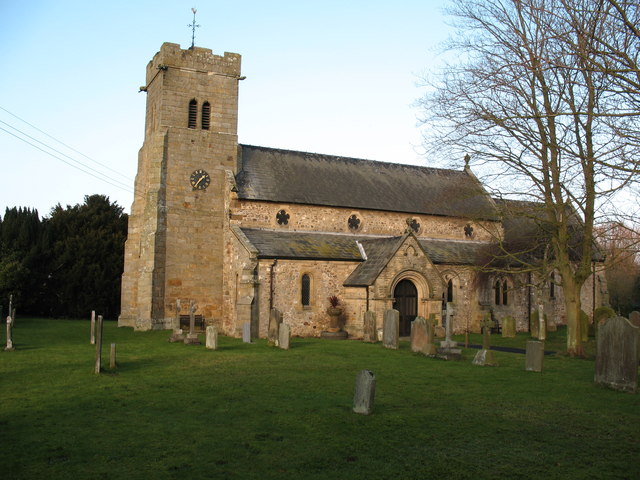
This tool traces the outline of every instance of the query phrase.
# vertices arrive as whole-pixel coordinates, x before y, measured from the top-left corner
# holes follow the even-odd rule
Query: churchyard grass
[[[105,321],[102,375],[93,374],[95,347],[89,344],[89,321],[50,320],[18,318],[13,334],[16,351],[0,353],[0,467],[3,478],[90,479],[299,479],[352,479],[635,478],[640,470],[640,396],[604,389],[593,384],[594,360],[547,355],[542,373],[525,372],[523,354],[495,352],[499,367],[472,366],[474,349],[463,349],[464,361],[448,362],[413,354],[405,340],[398,351],[360,342],[292,338],[290,351],[269,347],[264,339],[248,345],[240,339],[220,337],[218,351],[167,342],[169,332],[136,332]],[[373,415],[367,416],[351,412],[355,379],[361,369],[373,370],[377,385]],[[508,344],[524,348],[527,335],[505,340],[493,334],[492,345]],[[118,369],[109,370],[109,344],[117,343]],[[549,345],[561,344],[563,332],[550,333]]]

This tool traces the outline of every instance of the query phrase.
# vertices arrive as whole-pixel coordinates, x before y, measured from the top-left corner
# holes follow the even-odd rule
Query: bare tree
[[[540,220],[545,226],[549,248],[545,260],[545,267],[559,271],[564,292],[568,330],[567,349],[571,355],[583,355],[580,330],[580,289],[592,271],[591,264],[594,257],[594,225],[619,193],[635,181],[638,172],[640,119],[637,92],[639,38],[634,28],[638,13],[637,3],[609,0],[453,0],[450,12],[454,18],[457,34],[446,46],[446,52],[455,54],[455,60],[428,82],[429,91],[422,101],[427,126],[425,142],[430,151],[446,152],[456,159],[470,153],[474,165],[483,165],[483,181],[498,188],[506,197],[525,199],[540,203]],[[574,234],[576,224],[581,225],[581,235]]]

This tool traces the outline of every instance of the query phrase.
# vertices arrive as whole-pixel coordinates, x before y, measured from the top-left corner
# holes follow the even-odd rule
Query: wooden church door
[[[399,282],[394,289],[394,301],[393,308],[399,311],[399,324],[400,336],[409,336],[411,329],[411,322],[417,317],[418,303],[418,296],[416,287],[410,280],[406,279]]]

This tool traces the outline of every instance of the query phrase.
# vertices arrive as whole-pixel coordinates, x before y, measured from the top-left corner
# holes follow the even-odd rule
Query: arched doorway
[[[411,327],[411,322],[415,319],[418,314],[418,295],[417,288],[411,280],[403,279],[396,286],[394,290],[394,301],[393,308],[399,311],[399,329],[401,337],[410,335]]]

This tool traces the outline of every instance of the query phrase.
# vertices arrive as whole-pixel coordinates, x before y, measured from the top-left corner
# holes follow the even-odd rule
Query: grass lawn
[[[409,479],[570,478],[574,479],[637,478],[640,474],[640,396],[604,389],[593,384],[594,359],[573,359],[562,355],[546,356],[544,373],[524,372],[524,355],[496,351],[499,367],[480,367],[471,365],[475,349],[464,350],[464,361],[450,362],[413,355],[405,341],[397,352],[357,341],[334,341],[294,338],[289,352],[269,347],[264,340],[245,345],[238,339],[221,337],[219,351],[167,342],[168,332],[137,332],[105,322],[102,375],[93,374],[95,347],[89,344],[89,322],[18,318],[14,333],[15,352],[0,351],[0,477],[8,479],[173,479]],[[364,416],[351,413],[355,377],[362,368],[374,371],[378,383],[373,416]],[[563,349],[564,330],[551,334],[546,350]],[[504,340],[494,335],[491,343],[524,347],[527,336]],[[114,372],[109,369],[109,343],[117,343],[119,365]],[[481,343],[480,335],[471,337],[471,343]],[[0,343],[5,343],[3,323]]]

